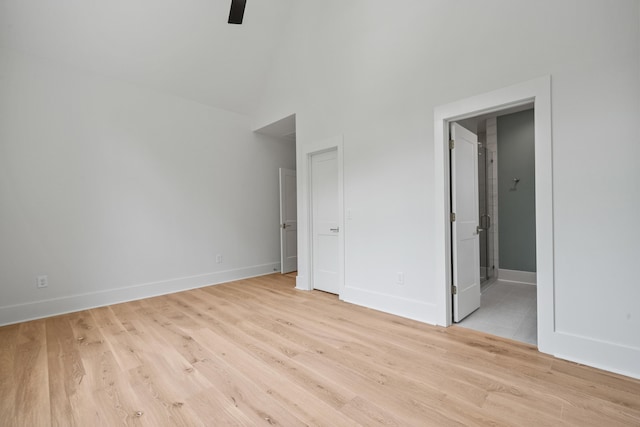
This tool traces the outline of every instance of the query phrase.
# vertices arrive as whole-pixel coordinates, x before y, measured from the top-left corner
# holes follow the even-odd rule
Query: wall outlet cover
[[[44,275],[39,275],[41,276],[37,276],[37,287],[39,288],[43,288],[48,287],[48,276]]]

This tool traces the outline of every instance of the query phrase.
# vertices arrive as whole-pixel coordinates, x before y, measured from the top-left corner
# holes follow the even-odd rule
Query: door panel
[[[339,294],[339,248],[338,244],[339,228],[338,170],[337,157],[337,150],[333,150],[313,155],[311,161],[311,187],[313,240],[312,249],[312,272],[313,288],[336,294]]]
[[[297,271],[297,200],[296,171],[282,168],[279,170],[280,188],[280,231],[281,253],[281,274]]]
[[[455,214],[455,219],[452,223],[452,240],[453,284],[457,290],[453,297],[453,321],[458,322],[480,307],[479,241],[478,228],[478,166],[477,159],[478,151],[477,136],[456,123],[451,123],[451,137],[454,141],[454,147],[451,151],[451,174],[452,210]]]

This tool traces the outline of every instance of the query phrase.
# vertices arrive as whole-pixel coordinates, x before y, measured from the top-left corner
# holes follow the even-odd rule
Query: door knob
[[[339,227],[335,227],[337,228],[331,228],[330,231],[333,232],[337,232],[335,233],[339,232]]]
[[[287,224],[285,223],[283,223],[282,226],[283,229],[286,229],[287,228]]]

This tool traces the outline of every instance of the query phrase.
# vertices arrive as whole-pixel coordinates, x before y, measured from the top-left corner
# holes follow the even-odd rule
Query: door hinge
[[[450,222],[455,222],[456,220],[456,214],[452,212],[450,214]]]
[[[452,293],[453,295],[457,295],[457,286],[453,285],[452,288]]]
[[[455,148],[455,144],[454,140],[449,140],[449,149],[452,150]]]

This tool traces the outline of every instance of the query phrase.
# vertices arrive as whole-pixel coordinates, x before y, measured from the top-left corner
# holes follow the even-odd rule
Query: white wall
[[[286,61],[277,61],[255,123],[267,123],[274,112],[296,112],[299,174],[303,176],[305,147],[335,135],[343,135],[345,209],[352,211],[352,220],[345,220],[345,300],[433,323],[437,322],[437,291],[443,284],[434,283],[434,234],[433,113],[434,107],[545,75],[552,75],[552,99],[555,334],[551,352],[569,359],[640,377],[640,333],[640,292],[635,265],[640,257],[640,229],[634,226],[640,206],[640,170],[637,166],[640,150],[637,127],[640,117],[640,37],[639,2],[635,0],[539,1],[351,1],[330,0],[321,2],[299,1],[280,55]],[[397,271],[406,273],[403,287],[394,283]],[[301,217],[300,231],[306,227]]]
[[[295,168],[295,146],[266,136],[252,133],[248,117],[61,66],[0,49],[0,324],[224,281],[269,272],[279,267],[278,167]],[[36,290],[36,275],[48,274],[49,288]],[[223,263],[216,263],[216,254],[223,254]]]
[[[114,78],[198,101],[208,105],[249,115],[254,111],[275,47],[280,44],[282,22],[286,20],[293,0],[256,1],[246,9],[243,26],[227,24],[230,0],[202,1],[148,0],[83,1],[66,0],[26,2],[22,0],[3,0],[0,4],[0,46],[90,70]]]

